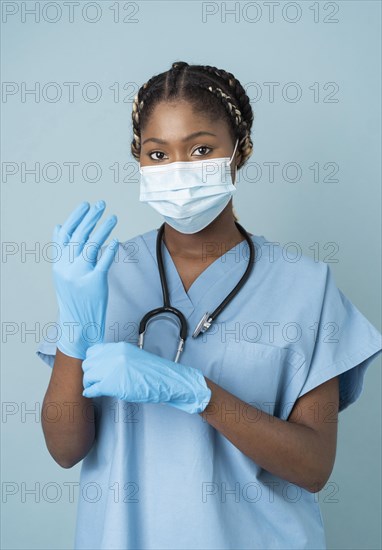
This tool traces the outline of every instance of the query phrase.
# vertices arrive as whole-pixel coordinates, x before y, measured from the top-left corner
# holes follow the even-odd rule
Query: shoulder
[[[273,288],[277,288],[286,292],[295,291],[308,293],[314,291],[325,288],[327,279],[330,275],[330,269],[328,264],[320,260],[317,260],[303,252],[300,243],[291,242],[284,244],[277,241],[272,241],[262,235],[260,236],[251,236],[255,246],[256,256],[258,264],[261,268],[259,270]]]

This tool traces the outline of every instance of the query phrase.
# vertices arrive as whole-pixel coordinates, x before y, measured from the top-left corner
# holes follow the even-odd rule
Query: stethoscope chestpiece
[[[211,325],[213,320],[209,312],[206,312],[201,319],[197,325],[192,335],[193,338],[196,338],[200,333],[201,332],[205,332],[209,329]]]

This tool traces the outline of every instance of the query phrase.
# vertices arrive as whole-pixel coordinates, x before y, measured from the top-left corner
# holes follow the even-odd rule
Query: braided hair
[[[212,66],[192,65],[182,61],[173,62],[171,68],[167,71],[154,76],[141,86],[134,98],[132,109],[133,135],[131,146],[132,155],[139,161],[141,149],[141,131],[156,105],[162,101],[170,101],[174,99],[189,101],[197,111],[204,113],[213,120],[222,119],[227,122],[232,141],[239,140],[237,151],[241,153],[241,160],[237,167],[239,169],[243,166],[252,153],[253,145],[250,135],[253,118],[253,114],[249,99],[243,87],[234,75],[224,70]],[[234,219],[238,219],[233,210]]]

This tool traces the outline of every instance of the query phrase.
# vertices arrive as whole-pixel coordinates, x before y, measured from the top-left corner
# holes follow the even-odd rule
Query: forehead
[[[170,102],[161,102],[156,105],[150,115],[147,119],[141,133],[142,142],[147,137],[160,137],[165,140],[170,139],[176,139],[192,133],[203,130],[212,132],[219,136],[228,135],[229,131],[226,121],[212,117],[208,113],[198,112],[192,104],[184,100],[179,100]]]

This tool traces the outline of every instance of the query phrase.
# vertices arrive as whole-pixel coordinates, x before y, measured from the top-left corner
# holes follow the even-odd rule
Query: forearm
[[[212,426],[225,436],[229,441],[261,467],[273,474],[292,483],[296,484],[309,491],[316,492],[322,488],[323,470],[320,458],[323,452],[319,435],[311,428],[304,425],[282,420],[246,403],[205,377],[206,382],[212,393],[211,399],[208,405],[200,415]]]
[[[66,356],[57,349],[56,357],[49,385],[43,401],[42,412],[42,426],[47,447],[50,453],[57,463],[66,469],[75,465],[86,456],[93,444],[95,432],[94,415],[94,408],[91,400],[82,396],[83,387],[82,378],[82,360]]]

